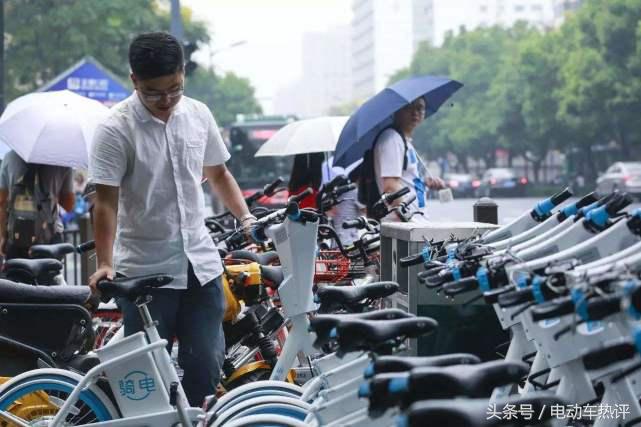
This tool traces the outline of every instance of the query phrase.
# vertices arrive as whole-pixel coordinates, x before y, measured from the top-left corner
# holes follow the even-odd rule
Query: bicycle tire
[[[280,415],[304,421],[312,409],[310,404],[297,398],[282,396],[260,396],[240,401],[235,404],[216,414],[216,419],[211,427],[222,427],[232,420],[253,415],[267,414]]]
[[[66,399],[70,395],[74,388],[83,378],[79,375],[68,371],[56,369],[41,369],[22,374],[6,382],[0,389],[0,411],[7,411],[29,423],[36,421],[51,421]],[[81,392],[72,412],[65,421],[65,425],[79,425],[111,420],[119,417],[117,410],[105,393],[94,385]],[[40,401],[32,407],[25,406],[25,402],[35,399]]]
[[[275,427],[310,427],[303,422],[298,421],[297,419],[284,416],[268,414],[261,414],[259,415],[252,415],[228,422],[225,427],[262,427],[266,426]]]
[[[263,395],[275,394],[294,397],[301,397],[303,389],[299,386],[281,381],[273,381],[269,380],[256,383],[246,384],[234,389],[220,398],[209,412],[215,414],[234,404],[239,400],[246,399],[256,396]]]

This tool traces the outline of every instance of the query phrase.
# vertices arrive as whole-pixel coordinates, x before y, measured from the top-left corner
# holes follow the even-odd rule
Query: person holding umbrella
[[[352,114],[341,132],[336,148],[334,165],[345,167],[363,158],[360,176],[359,197],[368,210],[380,197],[380,193],[395,191],[405,186],[416,196],[416,207],[423,209],[426,189],[440,189],[445,187],[442,180],[432,177],[416,152],[411,140],[414,131],[424,118],[436,113],[445,102],[464,85],[459,82],[446,77],[432,76],[414,76],[399,81],[384,89],[364,103]],[[420,214],[413,217],[420,218]]]
[[[426,109],[425,99],[421,97],[397,111],[394,115],[393,125],[382,131],[374,143],[374,169],[379,193],[393,193],[407,186],[416,198],[409,209],[423,211],[426,205],[427,189],[438,190],[445,188],[445,184],[440,178],[431,176],[412,143],[413,132],[423,120]],[[400,204],[403,199],[398,199],[393,204]],[[395,221],[398,218],[387,218]]]
[[[221,278],[223,268],[219,254],[205,226],[204,198],[201,186],[203,173],[214,191],[247,231],[256,219],[249,211],[237,183],[224,164],[230,157],[212,113],[206,105],[183,95],[185,81],[183,49],[179,41],[168,33],[155,32],[137,35],[128,47],[134,94],[112,108],[111,114],[96,130],[89,164],[90,180],[96,187],[93,212],[98,269],[90,278],[90,285],[95,291],[98,280],[115,277],[116,272],[126,276],[163,273],[175,277],[170,285],[152,292],[153,300],[148,306],[162,336],[172,346],[174,335],[180,343],[178,361],[184,372],[182,384],[191,406],[201,406],[205,396],[213,394],[220,379],[225,347],[222,326],[225,302]],[[130,335],[144,329],[135,304],[124,299],[118,301],[123,313],[125,334]]]

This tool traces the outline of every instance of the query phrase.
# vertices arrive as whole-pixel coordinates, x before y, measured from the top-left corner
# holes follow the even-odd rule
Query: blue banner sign
[[[116,104],[130,95],[131,90],[126,88],[117,78],[92,57],[85,57],[69,69],[59,75],[46,85],[39,90],[42,91],[53,91],[66,89],[88,98],[96,100],[108,106]]]

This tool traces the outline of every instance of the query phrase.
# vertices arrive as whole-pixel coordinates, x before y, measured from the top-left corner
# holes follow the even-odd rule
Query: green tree
[[[557,88],[560,86],[558,72],[560,65],[558,49],[559,37],[557,33],[543,34],[535,30],[525,28],[523,33],[518,38],[518,43],[512,52],[504,58],[499,73],[492,83],[492,91],[496,98],[496,113],[499,119],[498,134],[502,145],[509,148],[510,157],[520,155],[533,166],[535,180],[540,180],[540,171],[542,164],[550,150],[562,144],[565,131],[556,118],[558,110]]]
[[[168,31],[170,26],[169,1],[163,0],[6,0],[6,87],[8,100],[37,89],[86,55],[91,55],[109,69],[126,84],[130,84],[128,58],[128,49],[131,39],[138,33],[149,31]],[[238,113],[259,113],[260,109],[249,81],[231,73],[221,76],[199,66],[193,75],[187,77],[187,94],[206,103],[215,113],[220,124],[229,124]],[[181,11],[186,41],[203,45],[210,41],[205,24],[192,19],[190,9],[182,7]]]
[[[6,75],[5,82],[8,100],[36,89],[87,55],[91,55],[127,83],[129,71],[127,51],[130,41],[136,33],[148,31],[169,31],[169,13],[167,8],[162,8],[161,3],[153,0],[6,0],[5,5]],[[199,43],[207,43],[209,39],[205,25],[191,20],[189,9],[182,9],[186,40]]]
[[[186,94],[205,103],[213,112],[219,125],[225,126],[234,122],[237,114],[243,114],[262,113],[262,109],[255,98],[255,92],[248,79],[240,77],[233,73],[229,72],[222,76],[217,75],[212,69],[197,68],[195,72],[186,79]]]
[[[581,151],[586,163],[584,169],[587,179],[595,179],[599,166],[592,146],[613,141],[621,148],[621,158],[630,159],[634,151],[638,152],[641,139],[641,125],[637,116],[641,106],[641,86],[638,82],[640,44],[641,0],[611,0],[605,1],[589,0],[571,19],[566,22],[561,30],[564,46],[563,52],[564,60],[560,70],[559,106],[558,119],[563,122],[572,138],[567,144]]]
[[[498,132],[503,120],[496,107],[498,94],[492,90],[492,83],[499,75],[504,58],[513,52],[518,39],[525,30],[520,27],[513,30],[493,27],[475,30],[448,37],[441,48],[431,47],[425,44],[420,46],[408,70],[397,73],[396,78],[406,75],[444,75],[463,82],[465,86],[453,99],[454,108],[448,109],[449,103],[443,106],[436,116],[428,119],[417,131],[416,140],[419,149],[435,155],[442,155],[445,151],[453,153],[466,170],[468,156],[484,160],[486,165],[491,166],[495,164],[495,150],[505,144]]]
[[[641,17],[641,0],[587,0],[582,8],[557,29],[540,32],[520,23],[509,29],[487,28],[448,36],[440,48],[422,45],[416,53],[409,68],[398,72],[392,80],[419,74],[445,75],[463,82],[466,86],[453,98],[454,108],[444,108],[417,130],[416,139],[419,148],[433,155],[454,154],[464,166],[468,156],[484,159],[486,166],[493,166],[496,148],[507,148],[512,156],[521,155],[531,162],[537,177],[542,163],[549,151],[555,149],[582,153],[583,165],[581,172],[587,179],[594,179],[600,164],[611,160],[595,155],[594,145],[615,143],[620,149],[620,157],[627,160],[641,154],[641,122],[637,117],[641,107]]]

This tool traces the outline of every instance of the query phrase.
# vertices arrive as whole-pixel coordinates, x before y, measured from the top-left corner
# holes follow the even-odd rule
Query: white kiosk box
[[[388,304],[416,314],[432,317],[439,321],[439,329],[434,335],[410,342],[410,353],[414,355],[428,355],[455,352],[472,352],[485,359],[494,357],[496,345],[508,339],[501,329],[493,309],[480,299],[471,305],[464,304],[479,295],[478,291],[462,295],[456,298],[448,298],[438,291],[429,289],[418,281],[417,274],[424,269],[421,264],[405,268],[399,265],[399,260],[407,256],[421,252],[426,242],[432,240],[436,242],[460,240],[498,228],[495,224],[472,222],[446,222],[412,223],[385,222],[381,226],[381,280],[391,280],[399,283],[401,291],[389,299]],[[486,333],[495,335],[489,338]]]

